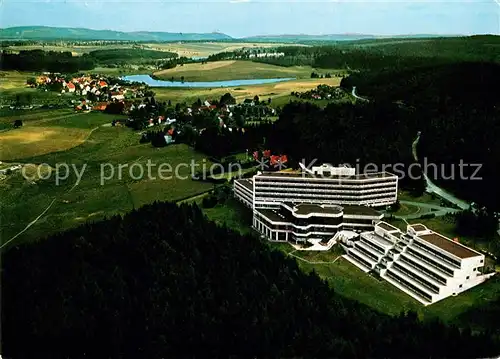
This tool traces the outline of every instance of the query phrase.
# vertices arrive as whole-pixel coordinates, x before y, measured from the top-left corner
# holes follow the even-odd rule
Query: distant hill
[[[275,35],[253,36],[242,38],[246,41],[259,42],[289,42],[312,41],[351,41],[367,39],[374,39],[377,37],[373,35],[363,34],[343,34],[321,35],[313,35],[301,34],[295,35],[292,34],[288,35]]]
[[[439,37],[443,35],[422,34],[404,35],[384,36],[365,34],[338,34],[316,35],[299,34],[297,35],[276,35],[254,36],[244,38],[245,41],[262,42],[291,42],[314,41],[314,42],[321,41],[328,41],[341,42],[367,40],[394,39],[415,39]]]
[[[54,40],[58,39],[73,40],[112,40],[135,41],[199,41],[232,40],[232,37],[221,33],[180,33],[158,32],[124,32],[109,30],[96,30],[80,28],[48,27],[44,26],[24,26],[20,27],[15,27],[0,29],[0,39],[23,40]]]
[[[139,41],[228,41],[235,40],[249,42],[280,42],[285,43],[310,42],[343,42],[364,40],[369,41],[384,39],[412,39],[438,37],[442,35],[421,34],[405,35],[383,36],[364,34],[331,34],[323,35],[291,34],[275,35],[253,36],[241,38],[234,38],[228,35],[216,32],[210,33],[188,33],[154,32],[146,31],[126,32],[110,30],[97,30],[82,28],[50,27],[45,26],[20,26],[0,29],[0,40],[57,40],[61,39],[68,40],[108,40]]]

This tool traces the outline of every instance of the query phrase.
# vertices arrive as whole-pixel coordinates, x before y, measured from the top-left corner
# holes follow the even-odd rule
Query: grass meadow
[[[161,79],[168,80],[172,78],[179,79],[182,75],[185,81],[219,81],[241,79],[278,78],[288,78],[305,79],[310,78],[311,72],[318,71],[309,66],[296,66],[286,67],[249,61],[237,60],[227,60],[204,63],[194,63],[160,71],[154,73],[155,76]],[[328,71],[322,69],[322,73]]]
[[[168,88],[164,87],[160,88],[153,88],[157,99],[163,101],[171,100],[173,103],[180,102],[192,103],[198,99],[218,99],[224,94],[229,92],[238,102],[242,102],[246,98],[252,98],[257,95],[263,100],[272,99],[272,106],[283,105],[296,98],[291,96],[292,91],[304,92],[315,88],[321,84],[326,84],[332,86],[339,86],[341,78],[331,78],[327,79],[310,79],[294,80],[276,83],[225,88]]]
[[[301,45],[274,43],[248,43],[244,42],[240,43],[236,42],[185,42],[179,43],[149,44],[145,45],[152,49],[162,51],[168,51],[177,53],[181,56],[190,57],[207,57],[210,55],[222,52],[234,51],[245,48],[245,49],[260,48],[271,48],[284,45],[289,46],[307,46],[305,45]]]
[[[418,313],[419,317],[424,320],[429,320],[435,318],[459,325],[469,325],[473,328],[480,329],[476,324],[474,317],[474,308],[486,305],[500,296],[500,279],[496,277],[455,297],[451,297],[430,306],[425,307],[411,297],[390,284],[365,273],[343,258],[339,258],[333,263],[311,264],[297,258],[299,266],[306,272],[314,271],[329,283],[336,292],[347,298],[354,299],[383,313],[391,315],[397,315],[406,310],[412,310]],[[203,210],[209,218],[243,233],[251,233],[251,211],[235,200],[230,200],[225,204]],[[288,255],[291,251],[294,255],[312,262],[332,262],[343,252],[338,248],[334,248],[330,251],[325,253],[311,253],[296,251],[289,243],[274,243],[268,242],[270,247],[279,250]],[[419,220],[424,224],[437,230],[432,222]]]
[[[42,118],[43,126],[38,125],[36,120],[28,121],[26,127],[0,133],[2,137],[17,133],[20,138],[32,134],[31,142],[17,145],[12,140],[6,145],[17,149],[13,160],[1,160],[14,164],[46,164],[53,169],[51,176],[45,180],[36,178],[32,181],[26,180],[18,170],[0,181],[0,237],[3,244],[24,229],[26,225],[35,219],[54,201],[51,207],[35,224],[8,245],[41,238],[51,234],[84,223],[123,213],[155,201],[174,201],[198,194],[213,187],[209,183],[191,180],[190,162],[210,165],[203,155],[197,153],[188,146],[180,144],[162,148],[154,148],[149,144],[139,144],[140,135],[126,127],[101,126],[112,121],[116,116],[97,113],[61,117],[52,112],[52,118]],[[77,176],[71,166],[68,178],[56,183],[55,170],[59,164],[68,164],[82,173],[80,184],[76,185]],[[172,173],[163,172],[164,177],[171,175],[173,179],[161,179],[158,174],[158,166],[163,163],[171,165]],[[51,131],[52,137],[33,135],[38,131],[47,131]],[[60,178],[66,176],[66,168],[59,167]],[[129,169],[133,164],[140,164],[144,172],[141,177],[139,165]],[[75,138],[75,133],[84,135],[84,139]],[[151,177],[147,172],[149,160],[151,171]],[[4,147],[5,138],[0,137],[0,142]],[[178,176],[174,176],[177,167]],[[4,154],[3,148],[0,155]]]

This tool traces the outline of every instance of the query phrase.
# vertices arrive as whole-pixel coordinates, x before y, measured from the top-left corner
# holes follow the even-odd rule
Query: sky
[[[337,0],[280,0],[208,0],[184,1],[162,0],[126,1],[110,0],[0,0],[0,27],[27,26],[38,25],[64,27],[78,27],[124,31],[207,32],[219,31],[234,37],[279,34],[370,34],[378,35],[421,34],[500,34],[500,0],[429,0],[405,1],[387,0],[383,1]]]

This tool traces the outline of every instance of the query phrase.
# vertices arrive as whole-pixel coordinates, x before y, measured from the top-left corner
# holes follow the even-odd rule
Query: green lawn
[[[401,216],[417,214],[424,214],[425,212],[421,211],[421,209],[417,206],[412,205],[403,203],[400,203],[400,208],[396,211],[394,212],[390,212],[391,215],[396,216]]]
[[[365,304],[381,312],[392,315],[396,315],[405,310],[412,310],[417,312],[422,319],[429,319],[437,317],[444,321],[460,324],[468,324],[461,321],[461,316],[468,312],[471,308],[486,305],[500,296],[500,281],[497,277],[456,297],[451,297],[430,306],[425,307],[411,297],[385,281],[381,281],[363,272],[342,257],[333,264],[311,264],[298,260],[299,266],[306,271],[315,271],[321,277],[327,280],[337,293]],[[330,259],[336,256],[327,254],[306,255],[298,254],[311,261],[315,259]],[[289,248],[278,247],[286,253],[290,252]],[[293,252],[296,256],[299,252]]]
[[[414,196],[407,191],[400,190],[398,193],[398,197],[399,201],[405,201],[420,202],[429,204],[440,205],[440,200],[438,196],[432,194],[426,193],[420,196]]]
[[[297,260],[300,267],[305,271],[314,271],[321,277],[327,280],[337,293],[348,298],[356,300],[386,314],[396,315],[405,310],[415,310],[421,318],[425,320],[437,317],[444,321],[455,323],[459,325],[468,325],[474,316],[473,308],[483,307],[500,296],[500,278],[495,278],[456,297],[451,297],[430,306],[425,307],[411,297],[385,281],[376,278],[363,272],[343,258],[341,258],[333,263],[321,264],[310,264],[301,260]],[[235,200],[231,200],[226,205],[204,210],[209,218],[236,230],[246,232],[250,230],[250,210]],[[270,248],[279,250],[286,254],[292,253],[311,262],[331,262],[342,253],[342,249],[339,247],[327,252],[313,252],[297,251],[288,243],[276,243],[268,242]],[[423,224],[431,226],[428,222]]]
[[[42,119],[47,120],[57,118],[63,116],[69,115],[74,113],[74,110],[67,108],[65,109],[55,109],[51,110],[43,109],[21,110],[16,110],[4,109],[0,110],[0,124],[12,125],[13,122],[18,119],[22,120],[24,125],[28,124],[30,122],[34,121],[38,121]]]
[[[229,198],[224,205],[220,204],[212,208],[203,208],[203,210],[209,219],[221,225],[225,225],[229,228],[231,228],[244,234],[252,233],[251,224],[252,219],[251,210],[246,207],[235,199]],[[201,205],[201,200],[199,200],[197,204]]]

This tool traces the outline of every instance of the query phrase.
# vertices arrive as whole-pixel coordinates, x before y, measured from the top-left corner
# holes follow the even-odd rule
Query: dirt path
[[[44,215],[52,206],[55,203],[56,199],[53,199],[46,209],[37,217],[32,221],[21,231],[4,243],[0,246],[0,250],[15,239],[22,234],[37,222],[40,218],[44,216]]]
[[[0,250],[1,249],[25,232],[31,227],[47,213],[53,205],[57,199],[58,198],[54,198],[50,203],[39,216],[38,216],[32,221],[22,230],[0,246]],[[85,139],[86,142],[90,136],[94,131],[105,125],[101,125],[92,129]],[[78,184],[79,183],[75,183],[75,185],[69,189],[66,193],[70,193],[71,192],[75,189]],[[135,161],[139,161],[143,156],[139,158]]]
[[[327,262],[323,261],[310,261],[300,257],[294,254],[297,250],[295,250],[288,253],[286,254],[288,255],[305,262],[309,264],[331,264],[335,263],[338,259],[342,257],[341,255],[338,256],[332,261]]]

